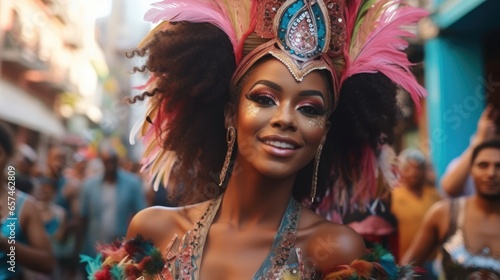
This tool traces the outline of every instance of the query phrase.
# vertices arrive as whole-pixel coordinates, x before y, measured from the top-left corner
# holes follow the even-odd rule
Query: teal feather
[[[94,274],[101,269],[102,263],[102,256],[103,255],[99,254],[94,258],[86,255],[80,255],[80,263],[87,263],[86,267],[86,271],[88,276],[88,280],[95,280]]]
[[[113,279],[125,279],[126,277],[125,272],[122,266],[114,265],[113,265],[110,271],[111,275],[112,275]]]
[[[395,257],[380,245],[378,244],[376,245],[375,245],[373,253],[374,261],[378,262],[382,267],[387,274],[388,278],[387,279],[389,280],[398,279],[398,275],[399,269],[395,261]]]
[[[148,274],[152,275],[156,274],[161,273],[165,264],[165,261],[161,253],[158,249],[154,248],[154,250],[148,254],[151,258],[146,264],[144,267],[145,273]]]

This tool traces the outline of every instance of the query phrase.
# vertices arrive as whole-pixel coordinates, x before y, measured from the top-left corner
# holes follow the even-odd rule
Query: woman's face
[[[309,163],[314,157],[320,144],[324,141],[329,125],[327,118],[330,101],[326,81],[320,73],[316,71],[312,72],[305,77],[302,82],[297,82],[284,64],[274,58],[265,61],[255,67],[243,84],[236,115],[230,122],[236,127],[238,148],[238,159],[248,163],[264,175],[274,178],[282,178],[293,175]]]

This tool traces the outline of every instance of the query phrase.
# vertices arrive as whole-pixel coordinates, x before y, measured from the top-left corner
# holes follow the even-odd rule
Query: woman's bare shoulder
[[[137,213],[132,219],[129,226],[126,239],[141,235],[146,239],[150,239],[160,248],[167,244],[174,235],[182,236],[186,232],[191,229],[192,229],[195,223],[202,215],[208,206],[208,201],[192,205],[180,207],[170,207],[154,206],[146,208]]]
[[[348,226],[335,223],[325,219],[309,210],[304,211],[302,220],[306,220],[303,230],[304,234],[303,238],[304,248],[308,257],[313,258],[320,270],[327,270],[338,265],[350,264],[352,261],[361,257],[367,252],[363,238],[356,232]]]

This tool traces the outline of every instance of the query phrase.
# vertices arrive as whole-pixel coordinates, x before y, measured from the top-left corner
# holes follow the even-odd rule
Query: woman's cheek
[[[261,108],[257,106],[256,105],[255,103],[246,101],[242,106],[241,111],[243,117],[247,118],[252,119],[256,118]]]
[[[325,128],[326,122],[326,118],[322,117],[318,118],[311,118],[307,121],[307,125],[308,129],[316,130],[324,130]]]
[[[318,117],[320,118],[310,118],[306,120],[303,122],[302,129],[304,137],[304,138],[309,140],[308,142],[315,145],[320,143],[324,136],[326,132],[326,118],[322,117]]]

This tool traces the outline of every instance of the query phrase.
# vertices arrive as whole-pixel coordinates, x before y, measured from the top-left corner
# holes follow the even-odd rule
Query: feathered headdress
[[[420,98],[426,95],[425,89],[419,85],[409,69],[412,65],[403,51],[409,46],[404,37],[415,37],[403,28],[416,22],[428,14],[425,10],[411,7],[398,0],[216,0],[164,0],[152,5],[152,9],[147,12],[145,19],[153,23],[168,22],[158,26],[157,30],[168,29],[169,22],[186,21],[196,23],[209,23],[221,29],[228,37],[232,44],[237,67],[232,82],[236,83],[253,64],[265,55],[272,55],[286,65],[298,82],[312,70],[325,69],[332,73],[334,106],[336,105],[343,86],[353,76],[363,73],[381,73],[398,85],[410,93],[417,106]],[[366,203],[377,194],[377,182],[383,182],[387,185],[394,181],[394,174],[388,162],[391,154],[387,145],[375,148],[367,144],[357,167],[349,176],[352,181],[347,183],[339,179],[329,191],[331,197],[330,201],[342,204]],[[131,140],[137,131],[141,131],[146,147],[144,167],[148,169],[156,187],[162,182],[168,182],[171,170],[177,160],[175,152],[164,149],[159,141],[167,131],[158,129],[175,120],[175,114],[165,115],[155,96],[149,104],[148,119],[141,120],[133,130]],[[153,76],[144,87],[154,85],[157,78]]]
[[[411,94],[416,106],[420,106],[419,99],[426,95],[426,91],[415,79],[410,69],[411,65],[404,50],[410,45],[404,38],[414,38],[415,34],[401,29],[416,23],[428,14],[426,10],[414,8],[406,5],[401,1],[393,0],[356,0],[347,2],[345,16],[347,20],[347,38],[343,50],[346,63],[340,81],[341,85],[347,79],[355,74],[380,72]]]

